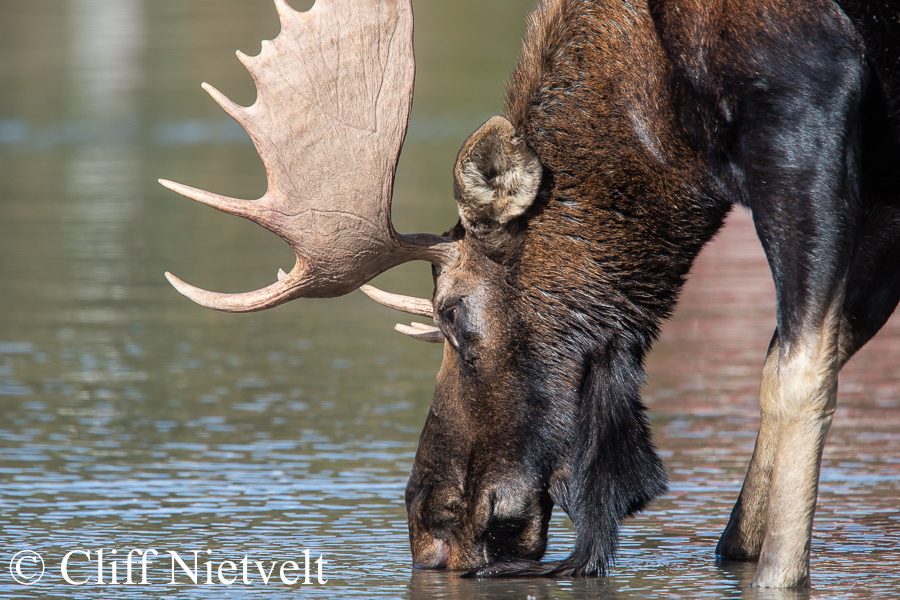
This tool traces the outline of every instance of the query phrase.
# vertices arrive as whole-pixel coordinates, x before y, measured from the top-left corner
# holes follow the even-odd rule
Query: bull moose
[[[162,180],[180,194],[256,222],[285,239],[297,253],[296,265],[267,288],[243,295],[206,292],[166,274],[178,291],[205,307],[235,312],[263,310],[298,297],[332,297],[350,292],[395,265],[417,259],[433,264],[434,294],[430,301],[397,296],[366,287],[365,291],[386,305],[433,318],[437,326],[400,327],[413,337],[444,343],[443,360],[406,491],[413,562],[420,568],[468,569],[467,576],[574,576],[603,574],[616,550],[619,523],[667,491],[667,472],[654,447],[640,394],[646,355],[674,306],[692,263],[735,204],[750,210],[775,281],[778,323],[765,360],[760,396],[761,426],[745,482],[716,551],[721,557],[759,560],[753,585],[764,587],[808,586],[810,542],[822,451],[836,404],[838,371],[883,326],[900,300],[900,8],[890,0],[542,0],[531,16],[519,62],[509,82],[504,115],[491,118],[464,142],[452,173],[460,220],[444,235],[400,235],[390,223],[390,202],[395,168],[406,129],[413,90],[412,13],[410,0],[321,0],[302,14],[276,0],[283,30],[256,58],[238,54],[256,81],[259,97],[249,109],[236,105],[210,86],[205,89],[248,131],[266,167],[269,189],[259,201],[236,200]],[[570,515],[576,534],[575,549],[564,560],[541,563],[554,504]]]

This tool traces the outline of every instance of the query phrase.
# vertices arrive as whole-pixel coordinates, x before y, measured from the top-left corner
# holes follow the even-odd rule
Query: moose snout
[[[450,545],[445,541],[434,536],[431,540],[421,545],[416,553],[414,567],[418,569],[437,568],[447,568],[450,558]]]

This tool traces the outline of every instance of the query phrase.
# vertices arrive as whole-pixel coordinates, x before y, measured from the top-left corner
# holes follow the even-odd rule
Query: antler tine
[[[213,86],[205,82],[200,85],[216,102],[221,107],[233,118],[246,129],[250,120],[248,109],[236,103],[229,98]]]
[[[281,20],[283,21],[292,16],[293,9],[289,6],[286,0],[275,0],[276,10]],[[313,8],[316,6],[314,4]]]
[[[299,283],[300,278],[292,275],[299,267],[295,267],[294,271],[267,287],[251,292],[236,294],[231,294],[207,291],[188,284],[170,273],[166,271],[165,276],[172,286],[180,293],[201,306],[227,312],[252,312],[271,308],[292,299],[292,288]]]
[[[437,328],[418,323],[412,323],[408,326],[399,323],[394,326],[395,330],[416,340],[434,343],[443,343],[446,339],[442,332]]]
[[[434,315],[432,302],[424,299],[396,294],[383,291],[370,285],[363,285],[359,289],[373,300],[389,308],[414,315],[433,318]]]
[[[257,212],[253,203],[248,201],[230,198],[160,178],[159,183],[165,187],[183,196],[213,207],[223,212],[253,220],[257,218]]]
[[[265,166],[269,187],[264,197],[254,201],[240,201],[161,179],[166,188],[229,213],[248,218],[279,235],[294,248],[298,262],[292,271],[268,287],[245,294],[225,294],[203,291],[167,274],[175,289],[204,306],[227,311],[258,311],[297,297],[330,297],[348,293],[389,268],[411,260],[426,260],[445,267],[458,257],[457,244],[448,238],[424,234],[402,235],[395,233],[390,218],[393,179],[410,112],[414,73],[411,0],[318,0],[305,14],[293,10],[285,0],[274,0],[283,28],[274,40],[264,43],[257,57],[236,53],[256,81],[257,99],[250,107],[242,107],[208,84],[202,87],[247,130]]]

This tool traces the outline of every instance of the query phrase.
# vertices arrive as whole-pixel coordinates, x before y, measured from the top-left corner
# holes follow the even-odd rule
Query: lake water
[[[898,598],[900,579],[900,325],[895,318],[841,375],[839,404],[825,453],[812,550],[813,589],[808,592],[758,592],[748,587],[754,565],[718,565],[712,552],[741,484],[758,425],[757,394],[764,353],[775,322],[772,283],[748,218],[738,212],[697,264],[678,311],[651,356],[646,394],[657,441],[671,474],[671,492],[623,528],[619,559],[609,578],[595,580],[463,581],[445,572],[415,572],[411,567],[402,493],[440,364],[440,347],[411,341],[390,331],[397,316],[357,293],[329,301],[298,301],[262,314],[230,315],[202,309],[179,296],[161,276],[166,269],[208,290],[244,291],[272,283],[277,269],[294,265],[290,249],[254,225],[181,199],[155,183],[160,176],[239,197],[256,198],[265,190],[264,173],[248,138],[198,87],[205,79],[244,105],[254,101],[253,83],[231,52],[239,48],[251,55],[279,29],[269,0],[76,0],[45,2],[9,0],[0,9],[0,474],[0,596],[7,598],[218,597],[428,598]],[[459,144],[484,120],[499,111],[532,0],[494,2],[416,0],[417,89],[411,126],[399,169],[393,217],[399,231],[443,231],[456,220],[449,173]],[[377,283],[393,291],[430,295],[428,267],[412,264],[382,276]],[[8,566],[20,550],[40,553],[47,571],[30,587],[16,583]],[[155,548],[144,586],[125,586],[128,551]],[[569,523],[558,514],[552,524],[549,557],[564,557],[574,541]],[[169,586],[172,552],[200,571],[196,585],[181,567]],[[206,563],[223,574],[235,584],[207,586]],[[141,583],[140,556],[132,558],[132,582]],[[278,579],[283,564],[288,578],[302,577],[291,589]],[[18,561],[24,577],[34,576],[35,563]],[[68,578],[86,585],[67,584],[60,569],[68,553]],[[97,584],[99,549],[103,549],[103,585]],[[305,584],[306,552],[310,555],[310,584]]]

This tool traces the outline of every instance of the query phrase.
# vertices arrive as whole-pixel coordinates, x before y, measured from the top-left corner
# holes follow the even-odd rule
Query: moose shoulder
[[[444,342],[444,357],[406,492],[413,561],[420,567],[467,569],[470,576],[596,575],[604,573],[616,550],[619,523],[666,491],[666,471],[653,446],[640,395],[644,357],[673,307],[693,261],[736,203],[750,209],[773,274],[777,299],[777,325],[762,372],[760,430],[748,475],[716,552],[725,557],[759,560],[754,584],[765,587],[808,585],[810,540],[822,449],[836,404],[837,374],[846,361],[882,327],[900,301],[900,135],[898,128],[900,12],[892,2],[749,0],[542,1],[532,16],[518,66],[510,81],[504,115],[490,119],[463,144],[452,175],[461,220],[445,236],[397,235],[390,223],[390,191],[412,92],[411,10],[409,0],[321,0],[303,15],[277,0],[283,33],[255,59],[243,58],[257,81],[260,98],[247,110],[211,92],[250,132],[268,168],[270,192],[251,204],[168,183],[175,191],[259,223],[286,239],[297,252],[297,265],[269,288],[244,295],[214,295],[170,278],[182,293],[208,307],[233,311],[261,310],[296,297],[340,295],[406,259],[432,262],[436,290],[431,302],[366,291],[381,302],[434,318],[437,328],[408,330],[414,337]],[[570,515],[576,530],[575,548],[566,560],[541,563],[554,504]],[[334,60],[334,75],[304,64],[309,54]],[[339,14],[361,15],[351,24]],[[363,167],[341,174],[345,164]]]

